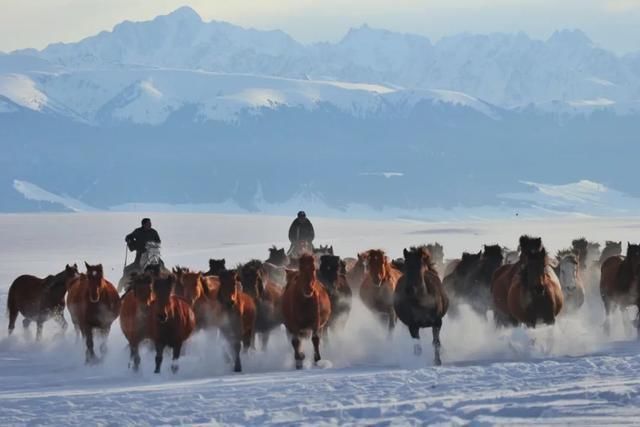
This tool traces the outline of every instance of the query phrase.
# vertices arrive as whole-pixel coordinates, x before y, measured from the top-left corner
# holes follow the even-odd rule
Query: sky
[[[166,14],[184,5],[192,7],[205,21],[216,20],[226,21],[242,26],[263,29],[281,29],[302,42],[337,41],[352,27],[358,27],[365,23],[373,27],[425,35],[435,41],[444,36],[464,32],[481,33],[522,31],[534,38],[545,39],[558,29],[581,29],[598,45],[619,53],[640,51],[640,0],[340,0],[63,0],[0,0],[0,51],[8,52],[15,49],[29,47],[42,48],[53,42],[72,42],[111,28],[123,20],[139,21],[151,19],[157,15]]]

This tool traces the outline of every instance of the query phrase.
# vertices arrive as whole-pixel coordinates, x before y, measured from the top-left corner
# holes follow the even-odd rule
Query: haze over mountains
[[[7,154],[0,159],[0,211],[11,211],[87,207],[103,209],[137,202],[253,210],[310,203],[334,211],[353,209],[383,209],[398,212],[487,206],[603,213],[613,199],[623,213],[638,206],[633,198],[640,193],[628,178],[639,157],[640,53],[621,57],[594,45],[582,31],[559,31],[545,41],[533,40],[523,34],[457,35],[433,43],[425,37],[363,27],[351,30],[339,43],[300,44],[283,32],[245,29],[224,22],[205,22],[191,9],[186,7],[148,22],[124,22],[107,31],[73,44],[53,44],[41,51],[28,49],[0,55],[0,132]],[[522,182],[573,185],[582,196],[577,198]],[[58,197],[34,196],[34,185]],[[530,197],[532,189],[547,198]],[[585,188],[598,189],[583,197]]]

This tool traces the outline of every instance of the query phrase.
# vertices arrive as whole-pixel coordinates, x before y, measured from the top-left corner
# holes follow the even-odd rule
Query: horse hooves
[[[171,371],[174,375],[175,374],[178,372],[179,368],[179,366],[177,365],[171,365]]]
[[[439,356],[436,356],[434,360],[434,365],[437,366],[441,366],[442,364],[442,362]]]
[[[299,370],[303,368],[303,360],[296,360],[295,362],[295,366],[297,370]]]
[[[157,367],[154,371],[155,374],[160,374],[160,369],[158,368]]]
[[[414,355],[417,356],[421,356],[422,354],[422,347],[420,343],[416,343],[415,345],[414,343]]]

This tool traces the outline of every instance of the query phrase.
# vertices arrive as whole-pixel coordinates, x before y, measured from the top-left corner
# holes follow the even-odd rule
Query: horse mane
[[[572,256],[575,258],[576,256],[573,250],[568,248],[566,248],[564,249],[558,250],[556,256],[559,259],[557,260],[562,260],[563,258],[568,256]]]
[[[588,247],[589,243],[585,237],[581,237],[576,239],[572,240],[572,246],[576,249],[580,250],[581,249],[585,249],[585,251]]]

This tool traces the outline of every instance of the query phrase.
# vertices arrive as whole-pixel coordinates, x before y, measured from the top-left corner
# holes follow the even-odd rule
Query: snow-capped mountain
[[[478,35],[460,34],[433,43],[426,37],[374,29],[365,25],[352,30],[339,42],[302,45],[281,31],[262,31],[243,28],[222,22],[204,22],[191,8],[183,7],[168,15],[146,22],[122,22],[110,32],[104,32],[76,43],[51,45],[42,51],[24,50],[13,53],[47,60],[50,65],[74,70],[146,67],[197,70],[222,73],[237,73],[298,79],[331,80],[373,84],[410,89],[434,89],[461,92],[502,107],[525,106],[529,104],[548,104],[554,102],[595,104],[600,100],[609,100],[612,104],[637,102],[640,98],[640,62],[637,54],[620,57],[595,45],[586,35],[578,30],[557,31],[547,41],[533,40],[523,33]]]

